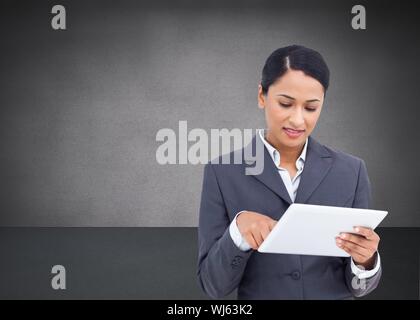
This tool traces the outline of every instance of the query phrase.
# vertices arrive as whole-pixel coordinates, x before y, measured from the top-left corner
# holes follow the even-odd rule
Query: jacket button
[[[301,276],[300,272],[299,271],[295,271],[291,273],[292,278],[295,280],[299,280]]]
[[[243,258],[239,256],[235,256],[231,263],[232,268],[234,269],[238,268]]]

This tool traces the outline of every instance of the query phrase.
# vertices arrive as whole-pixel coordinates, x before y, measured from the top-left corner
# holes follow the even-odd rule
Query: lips
[[[305,130],[296,130],[289,128],[284,127],[285,130],[291,132],[292,133],[296,133],[294,134],[299,133],[300,133],[304,131]]]
[[[305,130],[296,130],[284,127],[283,129],[288,137],[291,139],[296,139],[302,136]]]

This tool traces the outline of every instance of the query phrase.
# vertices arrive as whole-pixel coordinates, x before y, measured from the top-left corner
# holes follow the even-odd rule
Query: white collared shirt
[[[303,149],[299,157],[296,162],[297,173],[292,179],[287,169],[280,167],[280,154],[265,138],[266,130],[262,130],[257,133],[264,144],[272,159],[281,177],[291,199],[293,203],[295,200],[300,181],[301,174],[303,170],[305,162],[308,142],[308,138],[307,138]],[[236,246],[243,251],[249,251],[251,248],[247,242],[242,236],[236,224],[236,219],[239,214],[246,210],[243,210],[236,214],[236,215],[229,227],[229,232],[232,239]],[[377,252],[375,266],[372,270],[364,270],[356,266],[352,258],[351,259],[351,271],[360,279],[365,279],[371,277],[377,273],[380,267],[380,259],[379,252]]]

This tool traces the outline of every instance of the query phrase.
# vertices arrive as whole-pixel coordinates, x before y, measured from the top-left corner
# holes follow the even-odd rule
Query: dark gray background
[[[187,120],[190,128],[264,128],[264,114],[257,108],[256,97],[261,68],[267,56],[278,47],[296,43],[317,49],[323,54],[331,70],[331,85],[318,125],[313,134],[322,143],[365,159],[373,187],[374,208],[390,210],[382,226],[420,226],[418,203],[420,172],[418,168],[418,98],[419,46],[417,30],[417,11],[411,1],[157,1],[150,2],[124,1],[3,1],[0,10],[1,59],[0,100],[2,125],[0,129],[1,211],[0,226],[196,226],[203,165],[158,165],[155,159],[157,131],[162,128],[178,129],[178,120]],[[364,3],[367,10],[367,31],[354,31],[350,26],[351,6]],[[55,31],[50,27],[53,4],[63,4],[67,10],[67,31]]]
[[[49,228],[2,227],[0,231],[0,299],[194,299],[208,299],[199,286],[196,267],[197,259],[197,229],[181,227],[177,228]],[[383,271],[380,283],[375,291],[362,299],[419,299],[419,280],[420,228],[396,228],[378,228],[377,232],[381,237],[381,247],[380,251]],[[63,265],[66,270],[66,290],[52,290],[51,281],[54,276],[51,271],[53,265]],[[236,290],[225,298],[236,299]]]

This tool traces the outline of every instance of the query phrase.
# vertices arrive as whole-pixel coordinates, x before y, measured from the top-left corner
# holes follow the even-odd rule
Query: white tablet
[[[292,203],[266,238],[258,249],[259,252],[266,253],[298,254],[305,255],[330,256],[348,257],[350,255],[338,247],[335,239],[341,232],[354,233],[353,226],[363,226],[375,229],[388,213],[387,211],[353,208]]]

